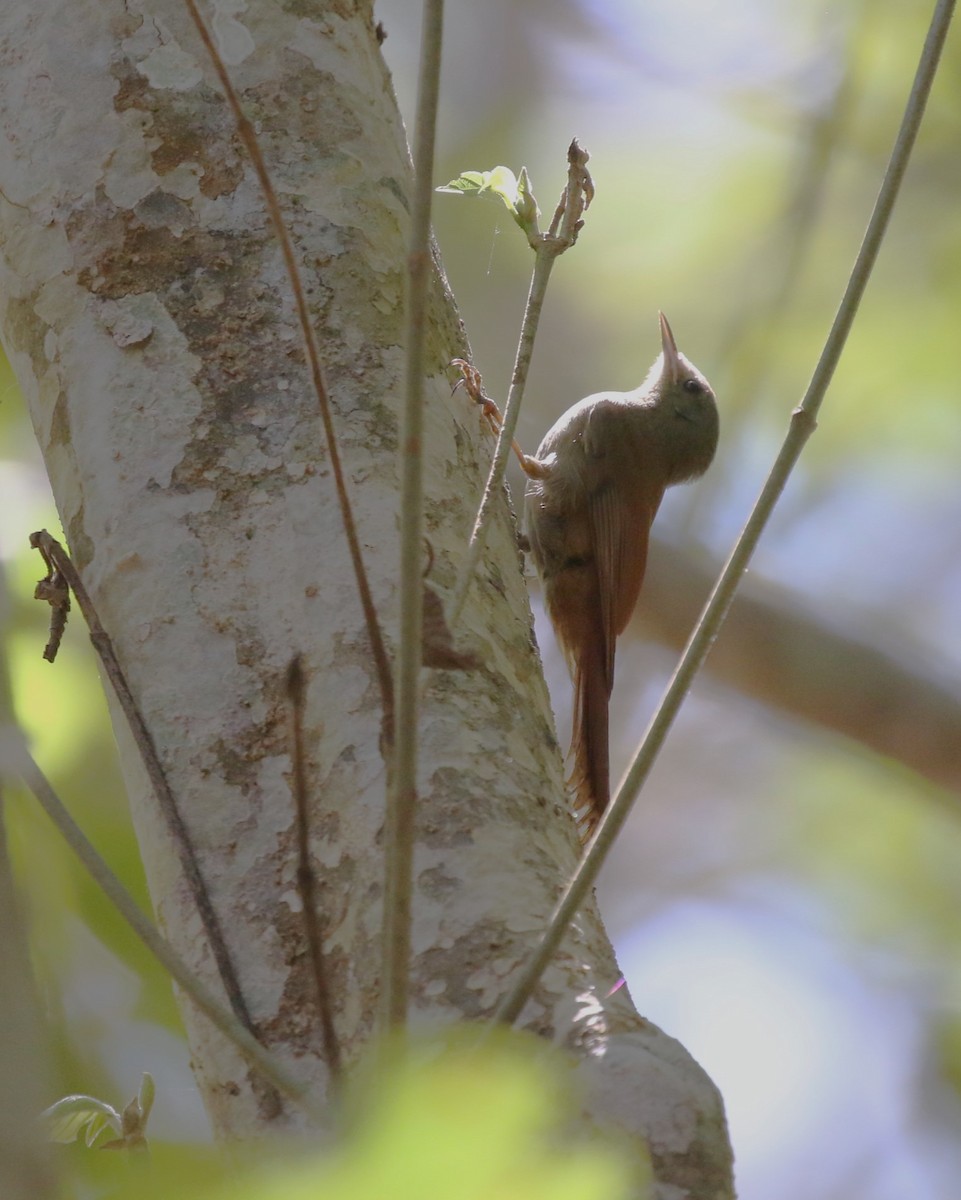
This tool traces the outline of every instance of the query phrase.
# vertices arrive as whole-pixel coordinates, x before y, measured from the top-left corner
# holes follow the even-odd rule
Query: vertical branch
[[[393,738],[394,704],[390,662],[383,639],[363,559],[334,428],[328,391],[317,340],[292,242],[252,124],[244,113],[223,61],[194,0],[183,0],[212,62],[231,109],[239,135],[246,148],[257,175],[282,253],[290,284],[324,430],[342,520],[381,692],[384,742],[389,747]]]
[[[508,397],[488,477],[469,541],[464,563],[450,605],[449,624],[452,629],[458,621],[484,548],[492,507],[505,478],[507,463],[513,444],[540,318],[551,273],[557,258],[574,244],[583,221],[583,214],[593,199],[594,187],[586,165],[590,156],[574,139],[568,149],[568,180],[555,211],[549,230],[532,242],[535,253],[535,260],[517,348]]]
[[[39,550],[48,569],[49,579],[38,584],[36,595],[52,603],[51,589],[62,611],[69,607],[66,586],[72,591],[88,627],[90,638],[125,716],[177,854],[200,918],[228,1000],[238,1019],[252,1035],[257,1036],[257,1031],[242,991],[218,914],[213,904],[188,830],[156,750],[151,734],[137,705],[113,647],[112,641],[102,624],[78,571],[64,548],[44,529],[30,535],[30,546]],[[43,656],[52,662],[55,656],[57,641],[51,640]],[[62,581],[57,587],[52,586],[54,579]],[[52,587],[44,590],[45,581]]]
[[[423,386],[430,258],[430,225],[434,150],[443,24],[443,0],[426,0],[424,7],[414,153],[414,184],[408,264],[407,311],[407,341],[403,438],[400,549],[400,633],[396,681],[397,725],[385,831],[386,872],[383,923],[382,976],[382,1021],[384,1028],[405,1023],[407,1013],[411,925],[411,904],[418,745],[419,672],[422,660],[423,610],[421,556],[423,521],[423,477],[422,464]]]
[[[568,925],[584,901],[651,768],[689,688],[715,640],[758,541],[806,443],[816,427],[817,416],[839,360],[879,252],[921,122],[954,10],[954,0],[938,0],[931,22],[902,121],[859,252],[824,347],[800,406],[793,413],[785,440],[752,511],[717,582],[614,801],[606,811],[576,871],[555,910],[539,946],[495,1014],[495,1021],[515,1022],[545,968],[559,946]]]
[[[316,878],[310,855],[309,816],[303,726],[305,684],[301,659],[297,654],[289,665],[286,678],[286,690],[290,713],[290,753],[292,765],[298,847],[297,885],[302,905],[305,933],[313,971],[325,1055],[333,1091],[339,1092],[342,1082],[342,1067],[340,1047],[334,1024],[329,979],[323,955],[322,935],[317,914]]]
[[[142,911],[76,823],[28,751],[22,735],[15,726],[0,724],[0,760],[4,775],[17,774],[35,797],[59,833],[118,912],[147,949],[220,1032],[234,1043],[267,1082],[316,1116],[316,1112],[306,1099],[305,1088],[291,1077],[284,1065],[265,1049],[248,1029],[190,970]]]

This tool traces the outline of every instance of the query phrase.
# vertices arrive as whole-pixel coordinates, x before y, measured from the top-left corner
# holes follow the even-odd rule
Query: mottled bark
[[[193,30],[178,0],[9,0],[0,13],[2,337],[27,397],[70,547],[116,646],[188,825],[262,1039],[319,1090],[326,1081],[294,878],[296,858],[282,679],[293,653],[303,654],[314,845],[338,1033],[350,1065],[372,1033],[377,993],[385,771],[379,750],[380,698],[286,280],[256,182]],[[397,448],[409,158],[367,3],[251,4],[213,10],[214,33],[260,139],[302,261],[375,600],[391,647],[396,620]],[[480,662],[476,669],[432,672],[425,697],[411,986],[418,1020],[445,1022],[488,1015],[541,928],[578,853],[506,497],[456,638]],[[649,1138],[665,1196],[729,1196],[730,1156],[720,1098],[680,1046],[637,1016],[623,987],[608,997],[619,970],[592,905],[545,976],[524,1019],[579,1057],[585,1117]],[[491,449],[462,393],[451,396],[445,364],[466,345],[439,273],[428,344],[426,520],[432,553],[431,585],[443,596],[455,579]],[[168,835],[119,717],[122,761],[155,906],[167,933],[200,974],[214,980],[212,960]],[[184,1011],[199,1083],[216,1129],[231,1137],[259,1132],[272,1118],[242,1059],[185,1003]]]

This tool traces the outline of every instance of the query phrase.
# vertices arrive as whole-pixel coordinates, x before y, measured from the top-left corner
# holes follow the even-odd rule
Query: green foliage
[[[151,1075],[145,1072],[137,1095],[130,1100],[121,1113],[105,1102],[88,1095],[73,1095],[65,1097],[48,1107],[41,1115],[47,1126],[50,1140],[62,1143],[74,1142],[83,1135],[86,1147],[92,1147],[100,1134],[109,1128],[118,1136],[100,1147],[104,1149],[146,1149],[146,1129],[156,1092],[154,1081]]]
[[[527,234],[529,242],[538,235],[537,219],[540,213],[532,191],[526,167],[522,167],[519,177],[515,176],[509,167],[498,166],[488,171],[466,171],[445,185],[438,187],[436,192],[458,195],[490,196],[501,200],[517,224]]]
[[[63,1098],[47,1108],[41,1116],[47,1124],[49,1140],[66,1144],[76,1141],[82,1136],[87,1147],[92,1147],[101,1133],[109,1127],[119,1136],[122,1129],[121,1114],[109,1104],[87,1095],[72,1095]]]
[[[566,1091],[561,1070],[534,1058],[523,1038],[516,1036],[483,1048],[466,1049],[461,1038],[438,1055],[436,1046],[422,1045],[411,1064],[396,1064],[383,1083],[367,1088],[356,1122],[343,1147],[331,1155],[305,1159],[240,1185],[234,1183],[209,1200],[361,1200],[492,1200],[608,1200],[640,1194],[624,1159],[606,1146],[576,1143],[564,1125],[568,1115],[559,1101]]]
[[[241,1150],[227,1159],[178,1155],[152,1143],[150,1165],[137,1172],[136,1193],[141,1200],[177,1195],[185,1200],[317,1200],[527,1200],[640,1200],[648,1194],[650,1172],[632,1145],[630,1158],[618,1147],[587,1138],[568,1101],[569,1088],[563,1065],[526,1034],[497,1036],[479,1048],[476,1028],[445,1035],[444,1044],[426,1041],[414,1046],[409,1062],[387,1056],[370,1069],[349,1101],[343,1137],[320,1154],[308,1142],[284,1144],[281,1154],[261,1144],[254,1157]],[[54,1106],[64,1141],[88,1128],[88,1145],[107,1124],[116,1129],[121,1114],[91,1097],[69,1097]],[[98,1164],[102,1196],[128,1196],[130,1164],[125,1155]]]

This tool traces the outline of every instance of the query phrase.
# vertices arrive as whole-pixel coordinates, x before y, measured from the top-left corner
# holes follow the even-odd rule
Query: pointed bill
[[[662,371],[661,378],[669,384],[677,381],[680,373],[680,359],[673,333],[667,320],[663,313],[659,311],[659,318],[662,341]]]

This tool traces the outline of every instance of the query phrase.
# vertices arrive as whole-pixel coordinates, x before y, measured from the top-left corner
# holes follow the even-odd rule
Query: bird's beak
[[[659,318],[662,341],[662,379],[669,384],[675,383],[679,379],[680,369],[680,359],[673,333],[667,320],[663,313],[659,313]]]

